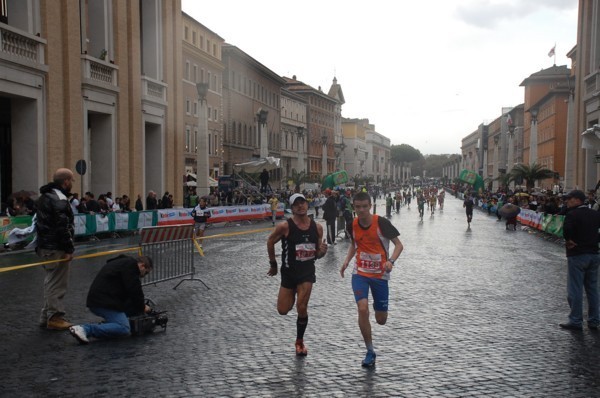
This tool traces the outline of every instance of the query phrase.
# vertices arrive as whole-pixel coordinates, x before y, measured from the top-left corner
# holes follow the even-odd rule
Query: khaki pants
[[[45,275],[43,290],[44,298],[44,303],[40,317],[40,323],[43,323],[55,315],[61,316],[65,314],[64,304],[63,300],[68,288],[69,270],[71,260],[64,262],[60,262],[44,265]],[[38,256],[42,258],[42,261],[56,260],[64,257],[65,253],[64,251],[55,250],[37,249]]]

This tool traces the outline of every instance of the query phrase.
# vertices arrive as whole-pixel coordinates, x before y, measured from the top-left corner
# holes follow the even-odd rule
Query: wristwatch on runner
[[[393,264],[391,265],[395,265],[395,262],[397,259],[396,260],[388,259],[389,262]]]

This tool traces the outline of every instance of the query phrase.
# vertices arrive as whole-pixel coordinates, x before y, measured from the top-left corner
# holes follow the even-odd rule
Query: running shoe
[[[371,367],[375,365],[376,359],[376,353],[373,351],[367,351],[367,353],[364,360],[362,362],[362,366],[365,367]]]
[[[297,340],[295,344],[296,354],[298,356],[306,356],[307,354],[307,349],[303,342],[304,341],[301,341]]]

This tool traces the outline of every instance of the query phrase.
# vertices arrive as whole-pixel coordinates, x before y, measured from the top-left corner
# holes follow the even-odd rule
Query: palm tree
[[[486,187],[488,191],[491,191],[492,189],[492,184],[494,179],[490,177],[486,177],[484,180],[485,187]]]
[[[519,164],[515,165],[513,169],[509,173],[513,181],[525,180],[527,189],[529,190],[533,188],[536,181],[538,181],[554,177],[555,173],[551,170],[543,166],[536,163],[531,164],[533,165]]]
[[[302,171],[298,172],[294,169],[292,169],[292,174],[288,179],[293,181],[294,185],[294,192],[299,193],[300,191],[300,185],[308,180],[308,176],[307,176],[305,171]]]
[[[513,181],[512,175],[509,173],[501,173],[495,180],[499,182],[499,187],[504,190],[508,191],[509,184]]]

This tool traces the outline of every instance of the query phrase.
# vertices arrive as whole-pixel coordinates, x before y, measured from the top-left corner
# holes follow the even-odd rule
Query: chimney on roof
[[[296,79],[296,75],[293,75],[292,79],[295,81]]]
[[[318,86],[318,91],[322,91],[322,90],[321,86]]]

